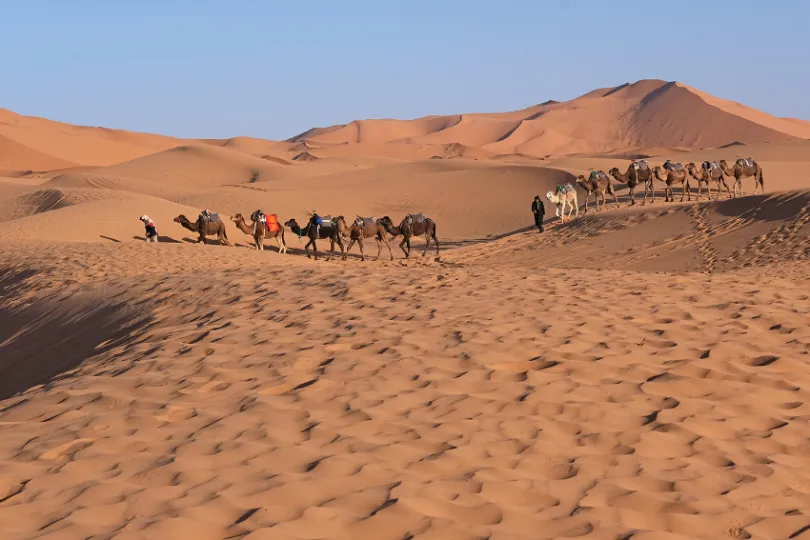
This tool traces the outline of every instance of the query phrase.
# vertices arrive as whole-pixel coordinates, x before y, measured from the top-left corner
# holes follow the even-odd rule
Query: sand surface
[[[0,222],[5,236],[0,246],[0,539],[104,539],[536,539],[810,538],[810,285],[810,141],[798,140],[806,122],[774,118],[676,84],[644,81],[625,87],[597,90],[567,104],[549,103],[514,113],[436,117],[414,121],[361,121],[278,142],[255,139],[186,140],[64,125],[52,133],[53,121],[0,114]],[[442,250],[406,260],[394,239],[379,261],[360,262],[356,247],[348,260],[307,260],[297,236],[287,231],[288,254],[253,249],[251,238],[226,221],[232,247],[196,243],[195,235],[171,221],[178,214],[195,217],[200,209],[247,215],[256,208],[303,221],[308,211],[352,217],[424,212],[435,220]],[[560,225],[548,203],[545,234],[531,228],[531,198],[592,169],[626,168],[631,154],[648,156],[650,164],[753,156],[764,166],[766,194],[752,195],[753,179],[743,180],[746,197],[679,202],[664,203],[661,182],[654,203],[629,207],[626,185],[616,183],[619,200]],[[630,127],[586,135],[582,117],[600,124],[641,104],[675,103],[690,114],[716,113],[709,126],[685,127],[671,140]],[[145,244],[138,216],[147,212],[157,223],[161,244]],[[747,122],[746,145],[706,148]]]

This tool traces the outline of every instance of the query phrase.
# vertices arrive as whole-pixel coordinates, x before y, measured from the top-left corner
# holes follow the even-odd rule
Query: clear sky
[[[71,123],[154,132],[183,137],[227,137],[239,135],[284,139],[310,128],[365,118],[413,118],[426,115],[514,110],[551,99],[568,100],[591,90],[649,78],[677,80],[707,92],[781,116],[810,119],[810,73],[808,69],[810,4],[807,0],[754,1],[696,0],[663,1],[491,0],[312,0],[301,2],[274,0],[0,0],[0,107]]]

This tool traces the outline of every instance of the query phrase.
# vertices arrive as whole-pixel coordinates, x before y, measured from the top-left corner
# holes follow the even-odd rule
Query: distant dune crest
[[[22,116],[0,108],[0,171],[42,171],[79,166],[110,166],[182,145],[212,145],[282,163],[303,164],[322,158],[356,156],[414,159],[458,157],[486,159],[511,155],[533,158],[579,154],[616,155],[656,148],[689,150],[810,139],[810,122],[793,118],[778,118],[739,103],[721,99],[677,82],[648,79],[609,88],[600,88],[566,102],[551,100],[518,111],[430,116],[411,120],[383,119],[356,120],[342,125],[315,127],[282,142],[246,137],[192,140],[103,128],[75,126],[40,118]]]

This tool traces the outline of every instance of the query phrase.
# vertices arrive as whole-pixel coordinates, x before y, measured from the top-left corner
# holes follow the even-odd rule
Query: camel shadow
[[[507,232],[498,234],[490,234],[485,237],[459,240],[440,240],[441,244],[441,248],[454,249],[467,246],[488,243],[517,234],[528,232],[536,229],[536,225],[530,225]],[[548,218],[544,220],[544,227],[551,221],[557,218]],[[431,244],[431,248],[427,251],[429,256],[433,247]],[[425,246],[422,242],[420,247]],[[435,251],[433,253],[435,256]]]

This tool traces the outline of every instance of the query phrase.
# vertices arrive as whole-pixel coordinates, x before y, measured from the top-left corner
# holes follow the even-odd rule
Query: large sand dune
[[[810,434],[810,143],[804,121],[775,118],[674,83],[648,80],[505,113],[438,116],[408,121],[368,120],[313,130],[285,142],[246,138],[189,140],[62,124],[0,111],[0,392],[0,538],[5,539],[418,539],[801,539],[810,531],[808,445]],[[348,261],[304,258],[303,243],[287,230],[288,255],[253,249],[252,238],[226,222],[233,248],[206,243],[171,220],[180,213],[194,218],[202,207],[230,216],[260,209],[303,222],[310,211],[352,218],[424,212],[436,221],[441,253],[405,258],[392,238],[394,260],[360,261],[356,247]],[[652,164],[754,156],[763,167],[766,193],[751,195],[753,179],[742,180],[746,197],[665,203],[660,181],[655,203],[629,207],[627,186],[615,183],[618,198],[597,213],[579,189],[580,217],[560,225],[548,201],[545,233],[534,230],[529,207],[533,197],[592,170],[625,169],[636,155]],[[145,244],[142,213],[156,220],[161,243]]]

